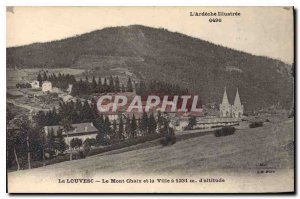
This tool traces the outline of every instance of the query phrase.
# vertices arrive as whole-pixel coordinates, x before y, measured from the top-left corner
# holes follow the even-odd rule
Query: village
[[[13,135],[17,131],[22,131],[20,125],[16,121],[20,120],[27,121],[27,128],[38,129],[39,133],[35,139],[23,144],[28,148],[34,147],[38,152],[31,151],[30,156],[22,155],[28,159],[24,161],[25,168],[20,165],[17,155],[18,145],[18,139],[30,139],[26,133],[11,142],[15,155],[11,160],[15,168],[17,164],[17,170],[22,169],[31,168],[30,159],[41,161],[45,164],[50,164],[60,156],[64,157],[62,161],[76,159],[95,154],[161,138],[161,144],[165,146],[176,143],[176,135],[182,136],[210,132],[218,136],[225,136],[234,133],[236,128],[249,128],[242,104],[237,87],[233,104],[228,101],[227,91],[225,86],[222,101],[216,106],[197,104],[198,98],[194,101],[195,96],[185,97],[188,91],[177,86],[154,81],[148,88],[144,82],[132,81],[130,75],[125,83],[120,81],[118,76],[100,77],[96,79],[95,77],[77,80],[72,74],[51,74],[44,72],[37,75],[36,80],[29,82],[20,82],[16,84],[16,88],[8,91],[8,103],[27,110],[25,117],[17,114],[8,122],[8,129]],[[134,101],[135,97],[140,95],[140,101],[136,109],[129,109],[130,101]],[[157,102],[147,101],[147,96],[156,92],[160,94]],[[162,89],[173,97],[162,96]],[[120,103],[118,100],[126,97],[128,101]],[[101,109],[97,102],[101,99]],[[182,100],[177,105],[178,99]],[[174,97],[177,93],[180,97]],[[208,107],[214,111],[208,111]],[[263,124],[254,123],[259,126]],[[104,106],[105,111],[101,112]]]

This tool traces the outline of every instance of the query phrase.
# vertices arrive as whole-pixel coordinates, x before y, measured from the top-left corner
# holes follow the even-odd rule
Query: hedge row
[[[234,128],[236,127],[227,126],[229,127],[224,127],[220,129],[216,129],[214,132],[215,137],[218,137],[230,135],[234,134],[236,129]]]

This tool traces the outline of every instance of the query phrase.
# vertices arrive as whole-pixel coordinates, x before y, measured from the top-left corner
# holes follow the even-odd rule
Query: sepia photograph
[[[295,110],[294,7],[110,7],[86,7],[6,6],[6,165],[8,193],[295,193]]]

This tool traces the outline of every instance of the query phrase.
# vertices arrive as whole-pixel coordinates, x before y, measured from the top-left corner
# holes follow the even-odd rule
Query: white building
[[[36,89],[39,88],[40,88],[39,81],[36,80],[34,81],[31,83],[30,83],[32,88]]]
[[[73,130],[67,131],[69,132],[62,131],[62,135],[64,138],[67,145],[70,146],[70,143],[73,138],[78,138],[82,140],[83,143],[87,138],[91,139],[92,138],[96,139],[96,137],[99,132],[94,126],[93,123],[79,123],[77,124],[72,124]],[[53,129],[54,136],[58,135],[57,134],[57,131],[63,128],[60,126],[45,126],[44,129],[47,136]]]
[[[238,88],[237,90],[234,102],[234,104],[232,105],[229,103],[227,95],[226,88],[225,89],[223,97],[222,102],[220,105],[220,117],[225,117],[240,118],[242,117],[244,110],[244,108],[242,104],[241,103],[239,95]]]
[[[44,81],[42,85],[42,90],[43,92],[52,91],[52,83],[48,81]]]

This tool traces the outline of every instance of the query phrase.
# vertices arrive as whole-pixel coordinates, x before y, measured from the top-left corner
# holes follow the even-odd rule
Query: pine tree
[[[148,125],[148,130],[150,134],[152,134],[156,132],[156,130],[157,124],[154,116],[153,113],[151,113],[149,118]]]
[[[97,86],[98,86],[94,76],[93,75],[92,82],[92,92],[97,92]]]
[[[133,92],[133,88],[131,79],[129,76],[127,83],[127,92]]]
[[[99,93],[103,93],[104,91],[103,92],[103,87],[101,79],[101,77],[99,77],[98,80],[98,85],[97,89]]]
[[[194,129],[192,128],[197,124],[196,117],[194,116],[190,117],[189,120],[188,126],[190,129]]]
[[[46,147],[48,152],[49,152],[49,153],[51,156],[54,151],[55,149],[54,145],[55,147],[55,137],[53,128],[51,128],[51,129],[47,136],[47,142],[46,146],[48,147]]]
[[[46,118],[45,113],[44,111],[40,111],[36,114],[35,118],[35,122],[36,122],[38,126],[42,127],[46,126],[46,120],[45,122]]]
[[[130,128],[131,137],[136,137],[137,124],[136,121],[135,115],[133,114],[131,123]]]
[[[90,94],[91,92],[91,88],[92,90],[88,77],[86,76],[85,84],[83,85],[85,85],[84,88],[83,93],[86,94]]]
[[[120,84],[118,75],[115,79],[115,85],[114,86],[115,92],[120,92]]]
[[[105,93],[109,92],[109,90],[106,77],[104,78],[103,89],[104,94]]]
[[[39,86],[42,87],[42,84],[43,80],[41,74],[39,73],[37,77],[37,81],[39,82]]]
[[[109,88],[109,92],[115,92],[114,81],[112,76],[109,77],[109,82],[108,86]]]
[[[45,81],[49,80],[48,79],[46,72],[44,71],[42,80]]]
[[[92,115],[93,119],[92,117],[93,120],[97,118],[98,118],[98,109],[96,100],[93,98],[92,97],[91,104],[91,109]]]
[[[113,120],[113,129],[112,129],[114,136],[117,132],[117,124],[116,120]]]
[[[123,118],[122,120],[122,115],[119,116],[119,121],[118,134],[118,138],[119,140],[123,139],[124,127]]]
[[[93,119],[93,114],[90,106],[87,100],[84,102],[83,108],[84,122],[91,122]]]
[[[141,130],[145,136],[146,132],[147,134],[148,128],[148,116],[146,112],[143,112],[142,118],[141,121]]]
[[[107,134],[111,134],[111,123],[108,117],[109,116],[105,116],[104,125],[106,135]]]
[[[131,126],[130,122],[130,118],[128,116],[126,119],[125,130],[124,130],[127,136],[128,139],[130,136],[130,124]]]
[[[121,86],[121,90],[122,94],[124,92],[126,92],[124,85],[123,83]]]
[[[67,143],[66,145],[65,140],[62,134],[62,129],[60,129],[57,131],[57,135],[55,139],[55,150],[59,151],[61,153],[65,152],[65,151],[67,147]]]
[[[159,133],[161,133],[163,122],[163,116],[162,118],[161,113],[162,112],[158,111],[157,120],[157,124]]]

